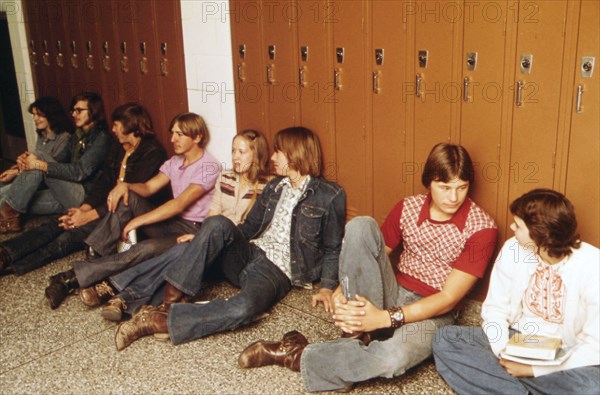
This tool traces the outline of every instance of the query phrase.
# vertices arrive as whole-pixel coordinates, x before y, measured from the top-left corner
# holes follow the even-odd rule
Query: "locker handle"
[[[521,107],[522,105],[522,90],[524,85],[523,81],[519,80],[517,83],[516,96],[516,105],[517,107]]]
[[[580,85],[578,85],[577,93],[576,106],[576,112],[578,113],[582,113],[583,111],[582,100],[582,96],[584,91],[584,87],[581,83]]]
[[[334,84],[335,90],[340,91],[342,88],[341,73],[341,69],[335,68],[334,73]]]
[[[373,71],[372,76],[372,82],[373,86],[372,86],[374,94],[379,94],[381,90],[379,85],[380,77],[380,71]]]
[[[244,82],[246,78],[245,79],[244,67],[244,63],[238,63],[237,68],[238,79],[240,82]]]
[[[469,89],[469,85],[471,80],[468,76],[464,78],[463,96],[463,100],[466,102],[469,102],[470,100]]]
[[[299,69],[299,83],[300,87],[306,87],[307,83],[306,84],[305,73],[306,68],[305,66],[301,66]]]
[[[267,81],[269,84],[273,84],[275,82],[273,77],[273,73],[274,65],[270,64],[266,66]]]
[[[421,87],[422,77],[421,73],[417,73],[416,75],[416,79],[415,90],[416,97],[421,97]]]

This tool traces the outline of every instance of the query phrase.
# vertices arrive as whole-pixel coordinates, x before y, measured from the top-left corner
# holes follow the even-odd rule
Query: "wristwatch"
[[[389,314],[391,322],[391,328],[398,328],[404,325],[405,321],[405,318],[404,313],[402,307],[394,307],[386,310]]]

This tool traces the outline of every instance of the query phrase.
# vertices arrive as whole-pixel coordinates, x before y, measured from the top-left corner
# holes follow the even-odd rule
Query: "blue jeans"
[[[233,222],[221,216],[207,218],[200,230],[178,258],[170,266],[165,278],[171,284],[188,295],[193,296],[199,292],[205,272],[218,265],[227,280],[236,286],[241,288],[238,294],[228,299],[217,299],[205,304],[175,304],[171,306],[168,317],[168,327],[171,340],[175,345],[222,331],[234,329],[253,321],[257,315],[267,310],[278,302],[289,292],[291,285],[289,278],[273,263],[267,258],[263,251],[245,239]]]
[[[165,283],[165,276],[167,271],[172,263],[178,260],[188,246],[188,243],[176,245],[159,255],[145,261],[120,273],[110,277],[110,282],[119,292],[116,296],[122,298],[125,302],[126,307],[124,313],[131,315],[140,307],[144,305],[158,305],[162,302]]]
[[[392,378],[401,375],[408,369],[415,366],[430,357],[432,352],[432,341],[437,329],[454,322],[454,313],[448,313],[438,317],[404,325],[396,330],[391,338],[383,341],[373,341],[366,346],[361,340],[344,338],[322,343],[312,344],[306,347],[301,358],[301,373],[307,391],[329,391],[343,388],[355,383],[378,377]],[[358,294],[367,298],[379,308],[388,308],[413,303],[422,297],[398,285],[390,262],[385,250],[383,237],[375,220],[368,217],[356,217],[347,224],[340,259],[340,283],[347,277],[350,295]]]
[[[88,234],[92,231],[97,221],[93,221],[79,228],[73,229],[66,231],[59,227],[57,217],[53,217],[47,219],[44,223],[13,238],[5,241],[0,244],[6,249],[12,260],[10,264],[14,269],[16,274],[20,275],[36,269],[43,266],[52,261],[66,256],[74,252],[81,250],[85,247],[83,241]]]
[[[10,188],[3,188],[1,191],[0,201],[8,203],[12,208],[21,213],[27,213],[40,215],[65,213],[68,208],[80,206],[85,196],[85,191],[83,186],[79,183],[62,180],[46,176],[44,172],[37,170],[31,170],[20,173],[12,182]],[[46,183],[47,189],[40,190],[42,183]]]
[[[436,336],[433,349],[437,370],[447,383],[456,391],[461,394],[551,394],[597,394],[600,387],[600,366],[593,366],[571,369],[537,377],[517,378],[512,376],[499,364],[499,360],[492,351],[487,337],[481,327],[470,327],[450,326],[440,330]]]
[[[91,261],[77,261],[72,265],[79,283],[82,288],[90,286],[97,282],[156,256],[161,254],[175,244],[177,237],[184,234],[197,232],[201,224],[189,221],[177,216],[158,223],[148,225],[141,228],[141,232],[149,238],[134,245],[127,251],[120,253],[116,253],[116,247],[121,238],[121,230],[133,217],[141,215],[155,208],[152,204],[135,193],[130,193],[128,207],[120,203],[115,213],[110,213],[103,217],[90,235],[85,239],[86,243],[102,256]]]

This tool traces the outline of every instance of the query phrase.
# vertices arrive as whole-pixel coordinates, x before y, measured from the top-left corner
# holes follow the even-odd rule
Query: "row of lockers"
[[[153,117],[154,128],[160,140],[165,144],[170,140],[167,129],[169,122],[176,114],[187,110],[187,91],[184,64],[180,1],[138,0],[125,2],[118,0],[94,0],[83,2],[76,2],[61,0],[24,0],[24,7],[28,36],[29,54],[36,86],[36,94],[56,96],[67,106],[71,97],[83,91],[93,91],[102,95],[108,115],[116,106],[128,101],[140,102],[148,108]],[[168,150],[171,144],[164,145]]]
[[[231,18],[238,128],[253,127],[267,131],[270,136],[288,125],[304,125],[318,132],[325,148],[326,175],[342,184],[348,192],[348,216],[372,215],[380,222],[400,197],[422,191],[419,174],[430,148],[439,141],[451,141],[465,145],[477,163],[477,177],[471,196],[498,220],[502,239],[510,236],[508,206],[513,199],[532,188],[549,187],[565,192],[578,208],[582,238],[600,245],[600,176],[599,84],[597,66],[600,43],[597,21],[600,16],[600,2],[583,0],[446,2],[416,1],[292,0],[277,4],[296,10],[293,16],[268,10],[266,1],[231,1],[230,6],[238,11],[244,8],[262,10],[257,17]]]

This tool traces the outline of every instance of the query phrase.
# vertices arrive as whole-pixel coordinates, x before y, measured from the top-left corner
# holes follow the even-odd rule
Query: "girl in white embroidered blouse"
[[[600,249],[580,241],[574,207],[562,193],[547,189],[535,189],[516,199],[509,208],[515,220],[511,227],[515,235],[505,243],[498,256],[492,272],[488,294],[482,306],[482,328],[449,327],[439,331],[434,344],[434,354],[438,371],[451,387],[459,393],[595,393],[600,386],[600,289]],[[545,359],[516,357],[506,349],[510,337],[519,332],[523,341],[539,342],[539,336],[557,339],[562,346],[554,357],[550,356]]]

